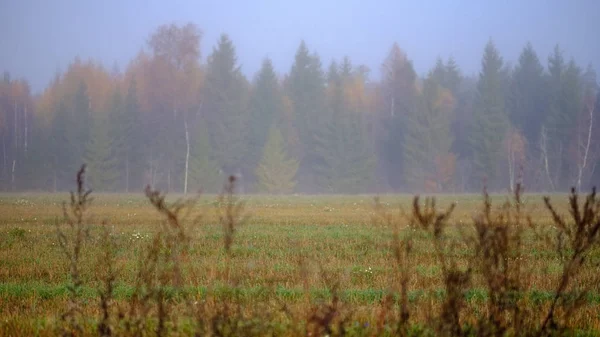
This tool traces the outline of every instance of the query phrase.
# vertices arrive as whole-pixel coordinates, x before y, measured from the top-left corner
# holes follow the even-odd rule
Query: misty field
[[[182,280],[163,294],[164,307],[148,303],[146,314],[134,313],[131,302],[139,295],[141,263],[165,219],[143,194],[97,194],[83,217],[90,230],[82,245],[78,271],[81,282],[74,297],[69,287],[72,283],[70,264],[59,244],[56,224],[64,222],[61,203],[70,199],[68,194],[7,194],[0,197],[0,336],[55,335],[65,323],[60,318],[74,302],[82,310],[78,323],[82,335],[121,335],[137,331],[127,324],[132,316],[138,317],[139,335],[165,334],[260,335],[391,335],[399,332],[435,334],[447,320],[439,314],[447,311],[448,285],[446,269],[436,254],[433,233],[409,225],[413,198],[407,195],[381,196],[378,209],[372,196],[244,196],[244,220],[236,223],[235,231],[227,234],[218,217],[216,196],[204,196],[197,201],[184,223],[190,246],[179,256]],[[462,239],[474,232],[473,219],[483,208],[481,195],[441,195],[436,198],[440,210],[456,202],[443,242],[456,241],[456,245],[444,246],[443,254],[459,271],[474,265],[471,281],[461,287],[460,320],[465,332],[491,315],[489,284],[477,264],[472,264],[474,249]],[[561,258],[553,244],[535,235],[533,229],[524,229],[520,250],[510,265],[521,267],[519,281],[523,290],[517,297],[519,314],[527,327],[541,324],[554,299],[568,256]],[[567,302],[557,306],[555,317],[561,326],[592,335],[600,330],[600,287],[596,282],[600,270],[590,264],[582,264],[580,272],[570,280],[568,291],[588,286],[575,309],[570,310]],[[538,232],[553,233],[556,226],[540,195],[526,194],[523,198],[523,213],[532,215]],[[551,201],[560,213],[568,215],[568,195],[551,195]],[[100,293],[105,295],[106,274],[115,273],[107,309],[103,309]],[[586,256],[586,263],[597,263],[600,253],[597,243]],[[112,255],[106,255],[103,222],[114,245]],[[506,196],[491,196],[495,209],[510,198]],[[411,237],[410,252],[393,248]],[[109,330],[98,329],[104,312],[111,316],[104,321]],[[224,237],[231,234],[231,250],[224,249]],[[164,328],[153,319],[162,315],[166,316]],[[396,330],[400,322],[407,322],[408,330]],[[394,216],[387,223],[383,215],[386,211]],[[394,239],[394,227],[399,229],[398,241]],[[164,284],[154,279],[145,285]],[[106,260],[113,261],[108,272]],[[168,196],[167,201],[174,201],[176,197]],[[70,232],[62,225],[67,238]]]

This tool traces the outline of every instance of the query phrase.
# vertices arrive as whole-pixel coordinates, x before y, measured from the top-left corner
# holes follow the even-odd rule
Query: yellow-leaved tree
[[[261,192],[280,194],[291,193],[294,189],[296,182],[295,178],[299,163],[288,155],[282,134],[276,126],[272,125],[270,128],[268,137],[264,148],[262,157],[255,173],[258,179],[258,187]]]

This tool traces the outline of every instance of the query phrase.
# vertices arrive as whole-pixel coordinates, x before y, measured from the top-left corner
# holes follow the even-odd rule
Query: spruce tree
[[[270,128],[267,141],[260,161],[255,173],[258,178],[258,190],[262,192],[278,194],[291,193],[294,189],[296,182],[295,178],[299,164],[295,159],[289,157],[287,152],[282,134],[274,123]]]
[[[502,68],[503,61],[493,42],[489,41],[485,48],[482,63],[482,68],[477,86],[477,95],[475,100],[474,119],[471,132],[471,143],[473,154],[474,182],[479,189],[485,178],[492,188],[499,185],[500,167],[502,167],[498,161],[501,156],[502,142],[508,127],[508,119],[505,109],[505,103]]]
[[[326,126],[318,137],[317,158],[315,169],[322,190],[329,193],[365,193],[374,181],[374,174],[376,162],[376,158],[367,141],[366,133],[359,120],[359,116],[352,114],[340,116],[335,116]]]
[[[325,89],[325,81],[319,57],[315,54],[311,55],[304,41],[302,41],[296,53],[294,62],[287,80],[287,87],[288,97],[290,98],[298,135],[301,147],[300,158],[299,179],[306,180],[305,184],[314,183],[314,169],[316,141],[315,135],[324,124],[328,117],[326,104]]]
[[[512,77],[510,94],[508,102],[508,106],[510,111],[510,117],[512,125],[521,130],[523,134],[531,145],[531,150],[538,140],[543,122],[544,123],[547,113],[546,94],[546,83],[544,79],[544,70],[531,44],[527,43],[520,56],[518,64],[515,69]]]
[[[127,91],[127,95],[124,99],[118,87],[116,88],[112,98],[111,107],[111,111],[109,115],[110,131],[113,147],[113,152],[117,161],[117,168],[119,172],[119,185],[125,192],[129,192],[132,187],[141,188],[141,170],[142,142],[140,128],[139,109],[137,101],[137,92],[135,79],[130,85]]]
[[[450,90],[442,87],[440,83],[444,79],[437,76],[436,71],[444,68],[437,65],[424,82],[419,108],[407,116],[404,133],[405,137],[403,148],[404,171],[407,185],[415,190],[432,189],[438,191],[443,189],[449,183],[443,180],[439,173],[445,166],[454,165],[446,161],[451,160],[450,151],[453,140],[451,129],[452,114],[454,106],[453,98]]]
[[[547,149],[550,174],[556,188],[563,190],[570,188],[575,183],[576,169],[576,159],[572,156],[576,151],[576,125],[577,117],[582,108],[583,90],[583,83],[580,69],[573,60],[566,64],[560,47],[556,46],[548,61],[549,114],[544,126],[547,131]]]
[[[244,156],[247,146],[248,117],[246,112],[246,82],[237,64],[237,56],[232,42],[227,35],[223,34],[208,60],[205,89],[205,101],[203,107],[207,114],[207,120],[211,134],[211,141],[215,157],[220,165],[227,174],[232,174],[242,169]]]
[[[453,57],[449,57],[446,63],[445,68],[445,74],[443,82],[441,82],[441,85],[451,91],[454,97],[458,97],[460,86],[462,80],[459,68],[454,58]]]
[[[50,131],[50,144],[51,164],[53,173],[51,185],[54,192],[68,187],[72,176],[73,168],[80,164],[73,149],[71,133],[73,132],[71,124],[71,119],[65,102],[62,99],[54,108],[53,118]]]
[[[350,102],[349,93],[352,91],[347,90],[354,82],[352,67],[349,59],[345,58],[340,68],[336,70],[337,65],[333,64],[329,72],[329,99],[332,116],[316,134],[317,143],[315,169],[319,185],[324,192],[335,193],[365,193],[373,182],[376,160],[367,137],[366,131],[362,122],[362,111],[357,110]]]
[[[98,191],[114,191],[117,186],[119,174],[117,168],[117,161],[112,150],[112,141],[109,128],[110,124],[107,116],[96,114],[93,119],[90,137],[85,149],[85,161],[88,166],[88,175],[91,188]]]
[[[74,169],[77,170],[79,166],[83,162],[84,158],[85,147],[88,141],[90,136],[91,122],[90,99],[88,95],[86,83],[82,81],[79,86],[73,100],[73,108],[68,129],[69,143],[72,152],[76,162],[80,164]]]
[[[404,134],[406,119],[409,114],[414,113],[418,106],[418,96],[416,90],[416,74],[412,63],[398,45],[394,43],[382,67],[382,80],[381,89],[384,102],[381,113],[383,126],[381,132],[384,135],[382,141],[383,145],[383,157],[387,161],[386,165],[388,182],[394,190],[398,190],[405,185],[403,179],[403,150]]]
[[[279,84],[272,63],[270,59],[265,59],[255,81],[251,95],[250,100],[249,136],[248,141],[249,150],[247,154],[246,161],[247,165],[253,168],[257,166],[263,151],[268,135],[270,125],[279,121],[283,116],[283,98]]]
[[[138,101],[137,85],[137,81],[133,79],[127,91],[124,104],[125,104],[124,112],[121,129],[123,137],[122,138],[124,145],[122,155],[122,161],[121,168],[125,171],[126,187],[126,192],[133,188],[142,188],[143,161],[145,157],[146,152],[143,140],[143,135],[141,131],[141,122],[140,109]]]
[[[191,145],[190,171],[189,175],[191,191],[200,191],[210,193],[218,193],[222,186],[224,177],[221,173],[218,163],[214,160],[210,143],[209,131],[203,118],[197,118],[195,131],[191,133],[192,147]]]
[[[121,168],[122,164],[124,164],[123,160],[125,156],[127,144],[125,139],[126,135],[125,132],[124,117],[126,113],[124,110],[124,100],[120,92],[120,88],[115,88],[111,101],[110,110],[108,117],[108,131],[111,142],[112,153],[115,159],[115,167],[119,173],[118,186],[119,189],[123,187],[126,192],[128,192],[128,181],[127,172]]]

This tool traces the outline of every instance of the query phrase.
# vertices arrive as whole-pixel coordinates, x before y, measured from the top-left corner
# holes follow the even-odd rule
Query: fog
[[[108,192],[138,192],[147,184],[172,192],[217,191],[228,174],[239,175],[241,191],[248,193],[369,193],[402,192],[459,193],[480,191],[484,185],[495,191],[506,191],[520,181],[531,191],[566,191],[572,186],[586,190],[600,181],[600,146],[598,82],[595,71],[600,60],[599,1],[510,1],[502,2],[460,1],[171,1],[0,1],[0,70],[6,71],[0,89],[0,191],[52,191],[69,189],[78,166],[86,162],[92,188]]]

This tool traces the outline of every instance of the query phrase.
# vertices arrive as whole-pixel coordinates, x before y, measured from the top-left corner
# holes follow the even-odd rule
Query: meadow
[[[99,335],[244,335],[302,336],[313,335],[544,335],[557,334],[600,335],[599,243],[593,225],[599,221],[597,212],[580,227],[574,215],[569,215],[569,194],[554,194],[549,197],[557,212],[565,216],[565,230],[544,204],[543,195],[523,194],[517,208],[513,196],[491,195],[492,209],[486,222],[484,195],[437,195],[435,207],[420,199],[416,206],[412,195],[297,196],[244,196],[221,199],[211,194],[181,205],[179,213],[174,202],[183,196],[167,195],[164,204],[158,194],[93,194],[91,203],[76,192],[72,209],[69,194],[0,194],[0,336]],[[86,206],[79,222],[76,209],[81,196]],[[64,200],[73,226],[69,226],[61,207]],[[454,203],[456,208],[445,218],[444,211]],[[483,228],[495,228],[490,237],[482,233]],[[568,228],[583,228],[579,239],[573,239],[579,231]],[[509,208],[500,208],[507,200],[513,202]],[[79,244],[77,228],[83,228]],[[598,212],[596,200],[590,207]]]

